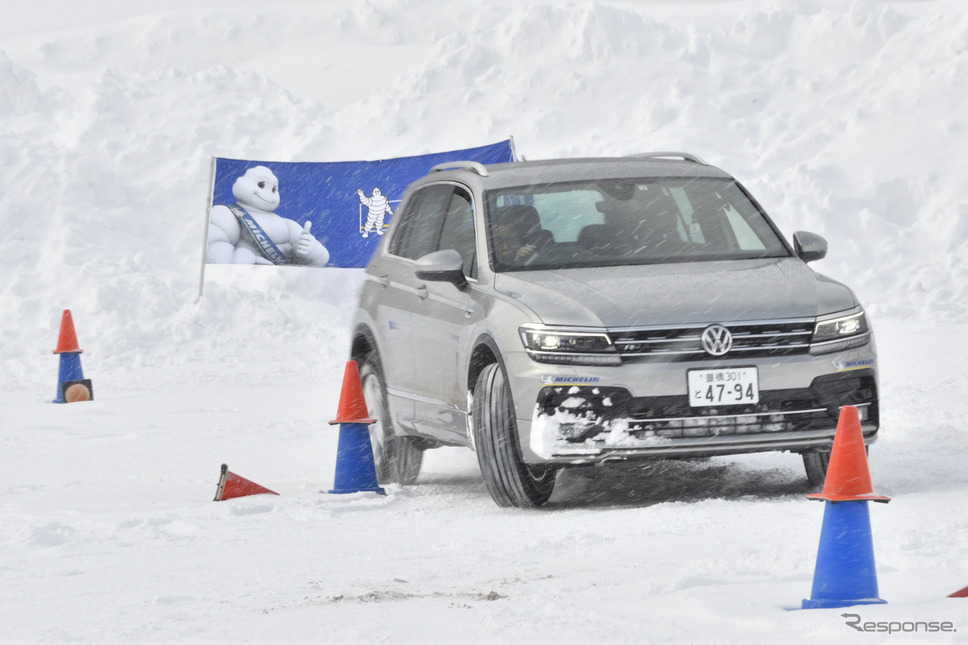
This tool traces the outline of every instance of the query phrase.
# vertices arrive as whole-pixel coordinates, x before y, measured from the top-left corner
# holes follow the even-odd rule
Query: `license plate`
[[[690,406],[697,407],[755,404],[759,399],[757,367],[743,367],[733,368],[698,370],[691,370],[687,372]]]

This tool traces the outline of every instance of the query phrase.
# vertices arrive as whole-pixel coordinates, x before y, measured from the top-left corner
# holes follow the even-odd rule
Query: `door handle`
[[[421,285],[415,289],[416,294],[422,301],[428,297],[428,291],[426,285]]]
[[[390,280],[388,274],[384,274],[377,277],[376,280],[381,286],[386,287],[390,286]]]

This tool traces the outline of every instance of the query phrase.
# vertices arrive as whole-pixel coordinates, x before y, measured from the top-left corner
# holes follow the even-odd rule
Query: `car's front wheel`
[[[555,485],[556,469],[552,468],[531,466],[524,462],[519,446],[511,393],[502,369],[495,362],[483,368],[474,389],[472,415],[474,442],[480,467],[487,489],[496,503],[501,506],[536,507],[548,501]]]
[[[811,486],[818,490],[822,489],[824,485],[830,457],[830,450],[817,450],[819,451],[803,452],[802,457],[805,471],[809,482]]]
[[[369,426],[371,442],[378,481],[382,484],[397,483],[406,485],[414,483],[419,473],[422,462],[423,450],[407,437],[399,436],[394,433],[390,418],[385,385],[380,367],[375,357],[370,356],[359,369],[368,415],[377,421]]]

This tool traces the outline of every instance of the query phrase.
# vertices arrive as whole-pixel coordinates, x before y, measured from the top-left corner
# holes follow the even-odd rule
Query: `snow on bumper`
[[[546,386],[540,390],[532,415],[529,448],[541,459],[577,462],[636,456],[706,456],[768,450],[801,450],[829,446],[834,435],[839,407],[846,404],[857,405],[866,437],[873,440],[878,424],[876,381],[872,370],[860,370],[845,374],[835,374],[816,378],[808,387],[797,390],[766,391],[757,405],[692,408],[683,396],[634,397],[624,388],[592,386]]]

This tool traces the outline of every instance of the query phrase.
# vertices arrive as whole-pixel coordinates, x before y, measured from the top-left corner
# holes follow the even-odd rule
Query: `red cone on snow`
[[[953,593],[948,596],[950,598],[968,598],[968,587],[959,590]]]
[[[367,407],[363,392],[361,379],[357,363],[349,360],[345,365],[343,383],[336,418],[328,423],[332,425],[347,423],[358,423],[367,424],[376,423],[375,419],[369,418]]]
[[[222,464],[221,469],[221,474],[214,501],[221,501],[234,498],[262,494],[266,494],[279,495],[277,493],[229,471],[227,464]]]
[[[63,310],[57,348],[52,352],[56,354],[71,353],[80,353],[84,350],[79,349],[74,326],[70,310]]]
[[[873,491],[861,426],[859,419],[857,408],[853,406],[845,406],[841,409],[822,493],[807,494],[809,498],[832,502],[863,501],[888,502],[890,497],[875,495]]]

